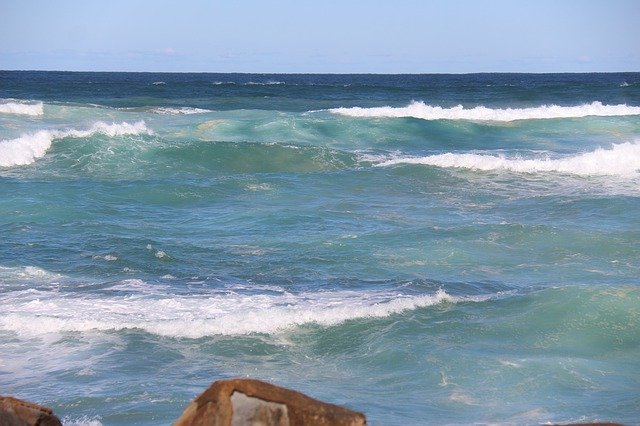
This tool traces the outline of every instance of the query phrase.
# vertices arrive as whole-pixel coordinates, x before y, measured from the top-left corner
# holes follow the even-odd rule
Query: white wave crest
[[[282,81],[268,80],[270,81],[262,82],[258,82],[250,81],[244,84],[247,85],[282,85],[286,84],[286,83]]]
[[[39,116],[43,115],[43,102],[29,102],[14,100],[0,100],[0,113],[9,114],[24,115],[35,116]]]
[[[33,266],[13,267],[6,267],[0,266],[0,280],[7,282],[24,281],[46,281],[58,279],[62,277],[61,275],[47,271],[38,267]]]
[[[460,105],[450,108],[444,108],[414,101],[405,107],[384,107],[364,108],[358,107],[329,109],[332,113],[354,117],[380,117],[397,118],[410,117],[428,120],[461,120],[484,121],[507,122],[519,120],[569,118],[577,118],[589,116],[617,116],[640,115],[640,107],[623,104],[613,105],[604,105],[600,102],[575,106],[544,105],[540,107],[495,109],[482,106],[468,109]]]
[[[66,416],[61,419],[63,425],[68,426],[102,426],[101,418],[100,416],[90,417],[86,416],[75,418]]]
[[[153,133],[146,125],[143,120],[132,124],[126,122],[109,124],[102,122],[95,122],[90,129],[86,130],[69,129],[67,130],[42,130],[35,133],[26,134],[14,139],[0,141],[0,167],[8,167],[32,164],[36,159],[41,158],[52,145],[53,140],[69,137],[78,138],[82,138],[89,137],[95,134],[103,134],[110,137],[126,135],[149,134]]]
[[[516,157],[510,158],[504,155],[479,154],[475,153],[448,153],[419,157],[400,157],[383,160],[375,166],[389,166],[401,164],[419,164],[447,168],[459,168],[484,171],[509,171],[519,173],[533,173],[550,172],[588,176],[605,176],[636,177],[640,175],[640,141],[615,144],[609,149],[598,148],[594,151],[563,158],[535,158],[527,159]]]
[[[256,333],[271,334],[305,324],[318,324],[324,326],[331,326],[350,320],[366,318],[381,318],[406,311],[447,302],[451,303],[486,300],[490,297],[454,297],[441,290],[432,295],[412,296],[387,293],[329,292],[305,293],[296,295],[285,292],[279,294],[245,295],[233,293],[198,296],[167,297],[157,296],[120,296],[108,298],[79,298],[73,300],[73,309],[69,309],[69,299],[52,294],[28,293],[4,301],[4,308],[0,316],[0,329],[23,335],[40,335],[48,333],[141,329],[154,334],[175,337],[197,338],[213,335],[238,335]]]
[[[165,107],[158,107],[160,108],[155,108],[151,111],[158,114],[167,115],[181,115],[200,114],[204,113],[213,112],[211,110],[192,107],[183,107],[179,108]]]

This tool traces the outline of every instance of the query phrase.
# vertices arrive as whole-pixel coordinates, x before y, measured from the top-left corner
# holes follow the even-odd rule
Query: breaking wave
[[[465,108],[460,105],[450,108],[445,108],[414,101],[405,107],[380,107],[366,108],[358,107],[329,109],[331,113],[354,117],[384,117],[395,118],[410,117],[428,120],[465,120],[506,122],[519,120],[569,118],[577,118],[589,116],[615,116],[640,115],[640,107],[623,104],[615,105],[604,105],[600,102],[594,102],[577,106],[569,106],[547,105],[529,108],[516,108],[496,109],[480,106],[473,108]]]
[[[498,171],[502,170],[520,173],[529,173],[552,172],[587,176],[608,175],[626,177],[637,177],[640,173],[640,141],[617,144],[608,149],[599,148],[594,151],[575,155],[564,158],[533,158],[527,159],[516,156],[510,157],[503,155],[499,155],[472,153],[448,153],[419,157],[399,157],[381,160],[375,165],[383,167],[401,164],[417,164],[448,168],[458,168],[485,171]]]
[[[245,295],[234,293],[205,295],[196,297],[178,296],[145,296],[141,297],[115,296],[108,298],[90,297],[73,300],[73,310],[68,310],[69,302],[67,298],[29,292],[22,297],[12,297],[0,318],[0,329],[28,335],[39,335],[47,333],[140,329],[153,334],[175,337],[194,338],[215,335],[271,334],[306,324],[317,324],[323,326],[333,326],[349,320],[385,317],[407,311],[443,303],[476,302],[488,300],[490,296],[473,296],[461,297],[449,295],[443,290],[438,290],[435,294],[418,296],[403,295],[381,292],[364,293],[352,291],[341,291],[294,294],[283,291],[278,294]]]
[[[78,138],[82,138],[89,137],[95,134],[103,134],[110,137],[126,135],[148,134],[152,134],[151,130],[147,128],[144,121],[140,121],[132,124],[126,122],[109,124],[102,122],[95,122],[90,129],[86,130],[68,129],[70,130],[42,130],[34,133],[26,134],[14,139],[0,141],[0,167],[8,167],[32,164],[37,159],[43,156],[52,144],[53,140],[69,137]]]
[[[285,82],[281,81],[271,80],[269,80],[264,82],[256,81],[250,81],[244,84],[247,85],[282,85],[286,84]]]
[[[0,100],[0,113],[9,114],[23,115],[34,116],[39,116],[43,115],[43,102],[29,102],[13,100],[6,100]]]
[[[154,109],[151,111],[158,114],[167,115],[181,115],[200,114],[204,113],[213,112],[211,110],[192,107],[182,107],[178,108],[168,107],[159,107]]]

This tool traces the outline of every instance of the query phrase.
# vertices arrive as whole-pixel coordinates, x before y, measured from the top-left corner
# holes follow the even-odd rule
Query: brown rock
[[[253,379],[217,380],[187,407],[174,426],[241,426],[245,425],[276,426],[296,426],[300,425],[311,426],[359,426],[367,424],[364,415],[339,406],[318,401],[298,392]]]
[[[0,425],[5,426],[62,426],[60,420],[53,414],[52,410],[46,407],[11,397],[4,397],[0,396]]]

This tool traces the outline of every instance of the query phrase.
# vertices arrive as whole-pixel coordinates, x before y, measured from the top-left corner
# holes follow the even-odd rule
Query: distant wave
[[[204,113],[213,112],[211,110],[192,107],[182,107],[178,108],[168,107],[159,107],[151,110],[153,112],[158,114],[169,115],[181,115],[200,114]]]
[[[155,82],[151,83],[154,85],[164,85],[167,83],[163,81],[157,81]]]
[[[115,293],[124,291],[121,284],[111,297],[90,297],[74,299],[72,311],[68,309],[68,299],[45,292],[36,292],[25,297],[9,299],[6,311],[0,317],[0,328],[22,334],[38,335],[47,333],[140,329],[157,335],[192,338],[214,335],[239,335],[255,333],[271,334],[305,324],[318,324],[322,326],[333,326],[349,320],[386,317],[407,311],[443,303],[474,302],[488,300],[490,296],[473,296],[461,297],[449,295],[442,289],[431,295],[411,296],[394,293],[342,291],[294,294],[284,291],[273,294],[244,294],[233,292],[210,294],[200,297],[175,296],[171,297],[142,293],[137,298]],[[126,286],[136,292],[145,286],[142,280],[127,280]]]
[[[448,153],[419,157],[400,157],[382,160],[375,165],[382,167],[404,164],[416,164],[433,166],[445,168],[458,168],[485,171],[498,171],[502,170],[520,173],[533,173],[550,172],[589,176],[606,175],[626,177],[636,177],[640,175],[640,141],[615,144],[609,149],[598,148],[594,151],[557,159],[545,158],[529,159],[499,155],[471,153]]]
[[[577,106],[570,106],[544,105],[539,107],[495,109],[482,106],[468,109],[460,105],[450,108],[444,108],[414,101],[405,107],[382,107],[364,108],[358,107],[329,109],[332,113],[354,117],[388,117],[393,118],[410,117],[428,120],[465,120],[506,122],[520,120],[539,119],[576,118],[590,116],[615,116],[640,115],[640,107],[623,105],[604,105],[600,102],[594,102]]]
[[[0,101],[0,113],[9,114],[25,115],[34,116],[39,116],[43,115],[43,102],[29,102],[14,100],[5,99]]]
[[[132,124],[126,122],[109,124],[102,122],[95,122],[89,130],[78,130],[74,129],[64,130],[43,130],[29,134],[25,134],[15,139],[5,140],[0,141],[0,167],[8,167],[31,164],[38,158],[42,157],[50,147],[54,140],[68,137],[79,138],[89,137],[95,134],[103,134],[110,137],[125,135],[148,134],[153,134],[146,126],[143,120]]]
[[[244,84],[247,85],[282,85],[286,84],[286,83],[282,81],[268,80],[270,81],[262,82],[258,82],[250,81]]]
[[[267,81],[250,81],[242,83],[237,82],[233,81],[215,81],[211,83],[214,85],[237,85],[237,84],[245,86],[262,85],[282,85],[286,84],[286,83],[282,81],[273,80],[269,80]]]

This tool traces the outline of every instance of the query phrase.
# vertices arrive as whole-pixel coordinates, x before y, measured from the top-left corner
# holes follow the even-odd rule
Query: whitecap
[[[560,158],[523,158],[519,156],[510,157],[503,154],[473,153],[446,153],[419,157],[395,155],[391,158],[381,159],[374,165],[384,167],[402,164],[410,164],[425,165],[446,168],[455,168],[484,171],[506,171],[520,173],[546,173],[550,172],[586,176],[616,176],[628,178],[640,176],[640,141],[617,144],[613,144],[609,149],[599,148],[593,151]],[[370,156],[366,160],[373,161],[374,157]]]
[[[204,113],[213,112],[211,110],[192,107],[182,107],[178,108],[168,107],[159,107],[151,110],[151,112],[158,114],[167,115],[183,115],[200,114]]]
[[[329,109],[331,113],[354,117],[400,118],[409,117],[427,120],[461,120],[507,122],[519,120],[542,119],[575,118],[590,116],[617,116],[640,115],[640,107],[623,104],[613,105],[604,105],[600,102],[575,106],[542,105],[538,107],[497,109],[480,106],[473,108],[465,108],[461,105],[449,108],[445,108],[414,101],[405,107],[392,107],[388,106],[368,108],[357,107]]]
[[[54,140],[70,137],[75,138],[82,138],[89,137],[96,134],[103,134],[110,137],[127,135],[150,134],[154,134],[151,130],[147,128],[143,120],[132,124],[126,122],[109,124],[102,122],[95,122],[90,129],[84,130],[71,129],[65,130],[42,130],[34,133],[24,134],[17,138],[13,139],[0,141],[0,167],[8,167],[26,165],[32,164],[37,159],[43,157],[52,144]]]
[[[39,116],[43,115],[44,111],[42,102],[33,102],[16,100],[8,99],[0,100],[0,113],[7,114],[25,115],[34,116]]]
[[[61,275],[46,270],[35,266],[5,267],[0,266],[0,278],[5,281],[24,280],[41,280],[45,281],[58,279],[62,277]]]
[[[286,84],[286,83],[282,81],[269,80],[265,82],[258,82],[250,81],[244,84],[247,85],[282,85]]]
[[[108,297],[89,296],[74,299],[74,310],[68,310],[68,298],[53,293],[37,292],[27,298],[4,300],[5,308],[0,315],[0,329],[27,336],[44,335],[51,333],[138,329],[158,335],[183,338],[198,338],[213,335],[275,334],[295,327],[312,324],[328,327],[352,320],[371,318],[382,318],[417,309],[444,303],[477,302],[488,300],[491,296],[453,296],[440,289],[435,294],[417,295],[408,295],[386,292],[369,292],[341,291],[292,294],[288,292],[279,292],[275,294],[242,294],[232,291],[187,296],[167,295],[161,292],[120,295]],[[133,280],[127,283],[128,288],[145,287],[141,283]]]
[[[100,416],[90,417],[89,416],[75,417],[66,416],[61,419],[62,424],[66,426],[102,426],[101,418]]]

